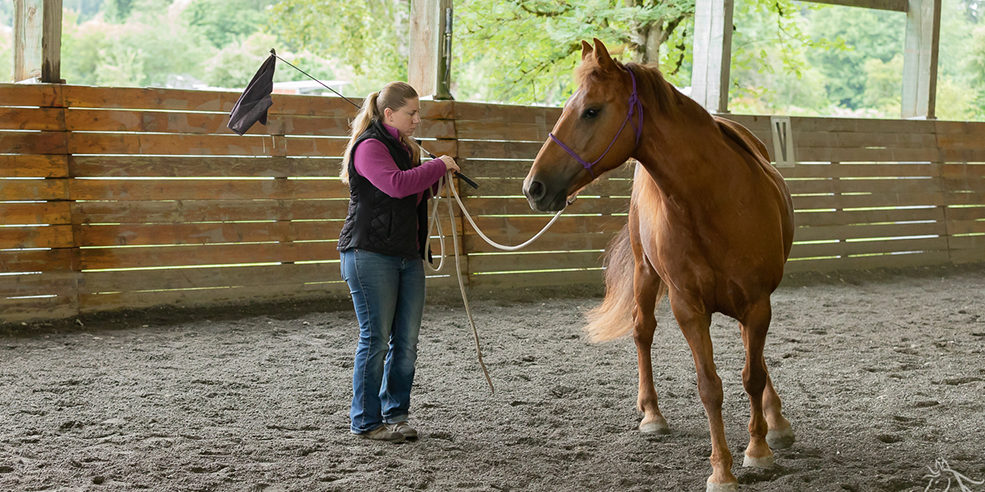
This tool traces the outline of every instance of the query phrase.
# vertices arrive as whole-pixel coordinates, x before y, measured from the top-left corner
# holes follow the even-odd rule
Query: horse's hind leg
[[[796,439],[790,423],[781,413],[781,401],[774,388],[769,374],[767,372],[767,381],[765,389],[762,396],[764,412],[768,427],[768,431],[766,436],[766,440],[769,446],[774,449],[784,449],[790,447]]]
[[[742,466],[769,467],[773,466],[773,454],[766,440],[768,426],[764,414],[764,393],[768,378],[763,352],[767,333],[771,317],[771,309],[768,297],[763,301],[755,303],[748,309],[740,323],[742,337],[746,352],[745,365],[742,371],[743,384],[750,400],[750,419],[748,427],[750,439]]]
[[[634,338],[638,355],[639,386],[637,408],[645,414],[639,425],[640,431],[646,433],[669,433],[669,428],[659,409],[652,371],[651,347],[656,324],[655,313],[655,304],[664,289],[663,283],[645,259],[638,256],[634,276],[635,304],[633,313],[634,329]]]
[[[711,317],[709,313],[698,311],[689,304],[671,296],[671,307],[691,350],[696,369],[699,393],[708,419],[712,448],[710,460],[713,470],[707,482],[707,492],[733,491],[737,489],[737,480],[731,471],[732,457],[726,441],[722,416],[723,393],[721,379],[718,377],[714,361],[712,343],[709,331]]]

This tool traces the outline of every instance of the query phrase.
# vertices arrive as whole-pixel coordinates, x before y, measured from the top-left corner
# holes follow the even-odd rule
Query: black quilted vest
[[[366,178],[358,174],[351,159],[348,165],[350,198],[347,216],[341,231],[338,244],[339,251],[357,248],[388,255],[409,258],[426,258],[425,251],[428,217],[427,198],[418,203],[416,194],[400,199],[391,197],[377,188]],[[371,138],[383,142],[400,170],[409,170],[412,166],[410,152],[384,128],[380,120],[374,120],[368,129],[358,137],[351,150],[350,157],[363,141]]]

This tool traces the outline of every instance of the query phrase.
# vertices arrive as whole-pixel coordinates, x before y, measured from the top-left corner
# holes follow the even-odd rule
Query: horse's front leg
[[[665,289],[659,277],[647,263],[645,259],[637,258],[634,277],[635,304],[633,313],[634,337],[638,355],[639,386],[637,407],[644,415],[639,425],[640,432],[665,434],[670,432],[667,424],[659,409],[652,371],[651,347],[656,326],[655,311],[655,302]]]

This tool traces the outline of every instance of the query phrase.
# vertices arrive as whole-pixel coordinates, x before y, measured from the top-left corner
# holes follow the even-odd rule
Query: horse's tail
[[[627,334],[633,329],[632,314],[634,307],[634,287],[633,282],[635,265],[630,242],[628,223],[611,241],[607,249],[605,261],[605,275],[606,293],[602,303],[587,313],[588,323],[585,329],[590,340],[594,342],[608,341]]]

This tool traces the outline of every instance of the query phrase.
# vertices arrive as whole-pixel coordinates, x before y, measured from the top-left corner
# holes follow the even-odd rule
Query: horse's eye
[[[601,109],[593,108],[587,108],[582,114],[582,118],[585,119],[590,119],[594,118],[599,114],[600,110]]]

